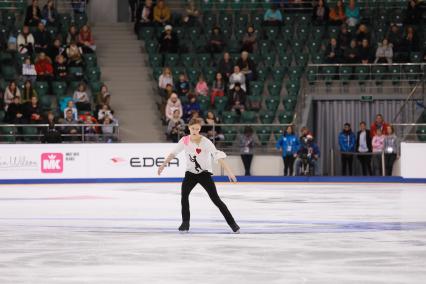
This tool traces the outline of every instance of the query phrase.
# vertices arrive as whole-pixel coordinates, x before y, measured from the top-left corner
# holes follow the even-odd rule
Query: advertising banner
[[[157,177],[157,169],[164,161],[175,145],[170,143],[164,144],[48,144],[26,145],[22,144],[6,145],[0,145],[0,179],[60,179],[75,178],[79,179],[90,178],[134,178]],[[183,152],[168,165],[161,177],[180,177],[184,175],[185,169],[185,162]]]

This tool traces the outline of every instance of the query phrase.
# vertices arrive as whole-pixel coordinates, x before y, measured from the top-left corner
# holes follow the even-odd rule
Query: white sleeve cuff
[[[212,154],[213,158],[215,163],[217,163],[219,159],[223,159],[227,157],[227,155],[223,152],[218,150],[213,153]]]

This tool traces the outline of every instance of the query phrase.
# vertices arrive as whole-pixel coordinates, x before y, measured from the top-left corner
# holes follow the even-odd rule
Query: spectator
[[[387,127],[387,131],[388,135],[385,136],[384,140],[384,144],[385,166],[385,172],[386,176],[392,176],[393,168],[393,167],[395,160],[399,158],[399,147],[400,143],[399,139],[395,134],[395,132],[393,126],[389,125]]]
[[[2,32],[0,32],[0,51],[3,51],[7,49],[8,45],[8,41],[6,37],[6,34]]]
[[[276,149],[281,151],[282,156],[284,165],[284,176],[293,176],[294,162],[298,152],[299,148],[299,140],[295,135],[293,126],[288,126],[286,130],[276,143]]]
[[[206,47],[206,50],[211,53],[220,53],[222,52],[225,45],[225,40],[220,28],[216,26],[212,28],[212,30],[208,43]]]
[[[47,51],[47,54],[52,61],[55,60],[58,55],[62,55],[65,49],[62,46],[61,40],[59,38],[55,38],[52,44],[49,44]]]
[[[359,51],[358,52],[359,48],[358,49],[356,41],[354,38],[352,41],[351,39],[350,45],[344,52],[344,59],[345,63],[349,64],[353,64],[358,63],[360,62]]]
[[[253,155],[255,143],[253,134],[253,130],[250,126],[246,126],[244,130],[244,134],[240,136],[240,148],[241,158],[244,165],[245,172],[245,176],[249,176],[251,175],[250,171]]]
[[[32,4],[27,7],[26,12],[25,21],[25,25],[30,26],[37,26],[37,25],[41,19],[41,11],[38,5],[38,0],[32,0]]]
[[[235,64],[234,63],[231,58],[229,53],[227,52],[226,51],[223,55],[223,58],[219,61],[218,66],[218,72],[220,72],[226,83],[227,82],[228,82],[230,77],[233,72]]]
[[[73,96],[73,100],[75,103],[78,109],[82,111],[91,111],[91,106],[89,97],[86,91],[86,86],[84,83],[80,83],[78,86],[77,90],[74,92]]]
[[[30,99],[35,96],[36,97],[37,97],[37,93],[33,88],[32,83],[30,80],[26,80],[24,84],[24,88],[22,92],[22,96],[21,101],[23,103],[25,103],[32,100]]]
[[[74,14],[83,14],[85,13],[86,3],[90,2],[87,0],[71,0],[71,5],[73,9]]]
[[[188,103],[183,105],[183,118],[185,122],[187,122],[192,118],[194,113],[198,113],[199,114],[201,110],[200,106],[195,95],[191,94],[189,94],[188,97]]]
[[[212,141],[214,143],[218,141],[222,141],[226,138],[224,136],[221,132],[221,127],[216,125],[221,123],[220,119],[217,117],[215,115],[212,111],[208,111],[205,119],[204,120],[205,123],[203,127],[202,132],[206,132],[206,137]]]
[[[201,23],[199,19],[201,14],[197,7],[194,0],[189,0],[187,5],[185,9],[185,13],[182,19],[183,24],[187,26],[194,26]]]
[[[190,84],[186,75],[187,74],[182,73],[179,75],[179,79],[178,81],[175,85],[175,89],[177,94],[179,97],[186,96],[189,92],[190,88]]]
[[[24,108],[24,112],[25,120],[29,123],[40,123],[42,119],[41,112],[41,108],[37,97],[33,96],[29,102],[25,103]]]
[[[17,86],[15,81],[10,81],[8,85],[5,90],[4,95],[4,107],[6,112],[10,103],[11,104],[13,101],[14,97],[18,97],[21,98],[21,93],[18,87]]]
[[[372,138],[370,132],[370,130],[366,129],[366,124],[364,121],[360,122],[360,129],[357,134],[356,147],[356,151],[359,153],[358,158],[361,164],[363,176],[372,175],[371,162],[371,157],[370,153],[372,152]]]
[[[269,26],[278,26],[282,24],[282,16],[281,12],[276,4],[274,4],[270,7],[272,8],[267,9],[264,15],[264,25]]]
[[[73,125],[71,126],[64,126],[62,130],[63,133],[68,135],[65,139],[65,140],[70,141],[74,141],[78,140],[78,136],[80,132],[78,127],[74,125],[78,124],[78,120],[74,117],[72,109],[68,109],[65,113],[65,118],[62,124],[69,125]]]
[[[83,53],[92,53],[96,50],[96,46],[93,39],[91,31],[88,25],[84,25],[80,30],[78,41],[82,47]]]
[[[215,98],[218,97],[223,97],[225,94],[225,83],[223,79],[222,75],[219,71],[218,73],[216,73],[215,79],[212,86],[211,97],[211,104],[213,107],[215,100]]]
[[[172,142],[177,143],[179,140],[179,138],[184,136],[185,134],[184,129],[185,131],[185,123],[181,118],[181,113],[179,109],[175,109],[172,114],[172,116],[168,123],[167,129],[166,133],[168,137],[168,139],[172,140]]]
[[[235,84],[238,83],[240,84],[242,90],[245,91],[246,91],[246,81],[245,76],[241,71],[239,66],[237,65],[235,66],[234,67],[234,71],[229,78],[229,87],[230,89],[234,89]]]
[[[377,114],[375,120],[375,122],[371,125],[370,129],[371,135],[372,137],[376,136],[376,133],[379,128],[382,131],[383,135],[387,135],[388,134],[387,131],[388,123],[385,122],[383,118],[382,114]]]
[[[37,73],[37,80],[41,81],[45,81],[49,82],[52,81],[53,77],[53,67],[50,58],[46,56],[45,52],[41,52],[37,57],[35,64],[35,68]]]
[[[178,51],[179,45],[179,41],[177,36],[172,30],[172,26],[170,25],[166,25],[164,29],[164,31],[161,35],[159,42],[159,52],[162,53],[177,53]]]
[[[242,89],[240,83],[236,82],[234,88],[230,90],[229,101],[231,111],[234,111],[240,114],[245,111],[245,107],[246,95],[245,91]]]
[[[28,80],[32,82],[33,82],[36,80],[37,76],[37,72],[34,64],[32,64],[30,57],[26,57],[24,60],[24,62],[22,65],[22,79],[24,80]]]
[[[172,93],[167,101],[165,112],[166,121],[167,121],[171,120],[174,116],[174,113],[177,109],[179,112],[179,118],[181,118],[183,113],[183,111],[181,101],[176,93]]]
[[[45,26],[43,22],[39,22],[37,30],[34,34],[34,39],[35,41],[34,45],[36,53],[45,52],[45,54],[48,50],[48,46],[50,42],[50,34],[46,31]]]
[[[107,85],[103,84],[101,87],[100,91],[97,95],[97,101],[98,105],[102,104],[106,104],[109,106],[110,106],[111,100],[111,93],[110,93],[108,88]]]
[[[320,151],[318,146],[313,140],[313,136],[310,134],[308,134],[300,140],[300,145],[297,153],[297,157],[295,163],[295,170],[296,176],[299,176],[301,173],[302,166],[306,166],[309,165],[310,171],[313,175],[318,175],[318,160],[320,156]]]
[[[72,113],[72,115],[73,119],[77,121],[78,119],[78,112],[77,108],[76,108],[73,100],[69,100],[67,103],[67,107],[64,110],[64,118],[68,117],[67,116],[67,112],[70,110]]]
[[[329,14],[329,21],[331,25],[338,26],[344,24],[346,21],[345,8],[342,0],[338,0],[336,3],[335,7],[331,8]]]
[[[385,38],[381,44],[380,42],[376,51],[376,57],[374,63],[392,63],[393,55],[393,53],[392,44],[388,42],[389,41]]]
[[[346,22],[350,28],[354,28],[359,22],[360,18],[360,10],[358,6],[356,4],[355,0],[350,0],[349,3],[349,5],[345,7]]]
[[[68,32],[66,38],[66,44],[69,45],[72,43],[77,43],[79,40],[79,33],[75,25],[71,25],[68,30]]]
[[[402,59],[406,62],[410,61],[409,60],[409,54],[412,52],[416,52],[420,51],[420,48],[419,39],[416,32],[415,32],[413,27],[409,26],[408,28],[407,26],[405,37],[404,35],[402,43],[403,47],[403,51],[407,53],[407,57]]]
[[[410,0],[408,3],[407,10],[406,8],[405,15],[405,19],[404,23],[408,25],[417,25],[421,23],[422,16],[422,12],[420,8],[419,7],[418,2],[415,0]]]
[[[318,25],[323,25],[327,23],[329,18],[329,12],[330,14],[329,8],[324,2],[324,0],[320,0],[314,5],[313,10],[312,18],[313,24]]]
[[[81,48],[76,45],[78,44],[74,43],[71,43],[66,49],[65,53],[68,60],[68,67],[84,67],[84,61],[82,56],[83,52]],[[82,74],[76,74],[78,78],[75,79],[80,79],[84,75]]]
[[[341,154],[342,172],[342,176],[346,176],[347,171],[346,173],[347,167],[349,171],[349,176],[352,176],[353,172],[352,170],[353,168],[353,154],[355,151],[355,147],[356,139],[354,134],[351,129],[351,125],[349,123],[345,123],[342,131],[339,135],[339,145]]]
[[[403,48],[403,39],[400,31],[398,26],[394,24],[392,24],[387,36],[388,40],[393,46],[393,52],[396,53],[401,52]]]
[[[67,66],[65,62],[65,59],[63,55],[60,55],[56,56],[56,59],[54,67],[54,72],[55,80],[60,81],[67,81],[68,77],[68,70]]]
[[[11,99],[11,103],[8,106],[4,119],[4,122],[12,124],[23,124],[27,121],[25,121],[24,112],[24,107],[21,103],[20,98],[19,96],[15,96]]]
[[[129,4],[131,22],[134,22],[136,17],[136,13],[138,5],[139,0],[128,0],[128,4]]]
[[[103,122],[106,117],[108,117],[113,120],[114,119],[113,114],[113,112],[108,104],[103,104],[100,110],[98,111],[98,115],[97,119],[100,123],[104,123]]]
[[[44,7],[43,8],[41,14],[44,21],[45,19],[46,25],[51,26],[57,26],[57,20],[58,14],[56,9],[54,6],[54,0],[48,0]]]
[[[135,27],[134,29],[136,34],[138,34],[141,27],[148,27],[153,25],[153,4],[152,0],[145,0],[145,1],[144,5],[139,5],[136,15]]]
[[[330,41],[330,43],[327,48],[325,54],[325,59],[326,63],[331,64],[335,64],[340,62],[341,60],[342,55],[342,51],[339,46],[338,47],[337,41],[335,38],[331,38]]]
[[[169,98],[172,93],[174,92],[173,86],[171,84],[167,84],[166,87],[166,88],[163,93],[164,98]]]
[[[156,6],[154,7],[153,14],[154,23],[161,26],[164,26],[169,24],[171,20],[171,12],[168,6],[165,5],[164,0],[158,0]]]
[[[62,143],[62,137],[60,129],[54,125],[57,123],[57,120],[52,112],[48,112],[47,117],[45,124],[49,124],[47,128],[43,128],[43,135],[41,139],[42,144],[43,143]]]
[[[253,53],[257,51],[257,34],[253,26],[250,25],[247,29],[247,30],[242,39],[242,51],[246,51],[250,53]]]
[[[359,51],[358,51],[360,62],[363,64],[367,64],[372,62],[372,56],[371,49],[369,43],[367,39],[363,39],[362,42],[361,46],[359,47]]]
[[[209,88],[206,81],[205,80],[203,75],[201,74],[199,77],[198,81],[195,87],[195,92],[196,96],[208,96],[209,90]]]
[[[93,120],[93,118],[89,115],[87,115],[83,121],[84,125],[84,137],[85,141],[92,142],[96,142],[98,137],[97,134],[98,134],[98,130],[96,126],[93,124],[97,124],[97,122]]]
[[[352,35],[349,32],[346,25],[344,24],[342,25],[341,26],[340,31],[338,35],[337,42],[338,45],[343,51],[347,49],[349,46],[352,39]]]
[[[373,136],[372,141],[372,151],[374,155],[373,156],[372,160],[373,170],[373,174],[376,175],[380,176],[382,171],[382,157],[381,155],[384,149],[384,136],[381,129],[377,129],[376,134]]]
[[[362,45],[362,41],[365,39],[367,39],[370,43],[370,34],[368,29],[366,25],[364,24],[360,24],[357,30],[356,35],[357,44],[360,45]]]
[[[114,135],[114,125],[112,124],[116,124],[116,122],[114,118],[110,116],[106,116],[103,121],[102,124],[101,131],[102,129],[102,135],[103,141],[107,143],[111,143],[115,141],[116,139]]]
[[[256,65],[253,60],[249,57],[249,53],[247,51],[243,51],[242,53],[241,51],[241,57],[237,60],[237,64],[240,68],[241,72],[245,75],[245,79],[248,83],[248,81],[256,80]]]
[[[21,34],[20,32],[17,39],[17,43],[18,51],[21,54],[28,54],[30,57],[34,52],[34,47],[35,41],[33,36],[28,26],[26,24],[22,29]]]
[[[162,74],[159,77],[158,83],[159,85],[160,90],[165,90],[167,85],[170,84],[172,87],[173,85],[173,78],[171,70],[169,67],[165,67],[163,70]]]

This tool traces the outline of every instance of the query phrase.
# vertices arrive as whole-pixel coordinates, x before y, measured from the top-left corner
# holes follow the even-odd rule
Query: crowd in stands
[[[96,45],[82,5],[84,1],[71,1],[74,12],[74,20],[67,14],[61,14],[56,10],[53,0],[48,0],[41,9],[38,0],[34,0],[27,8],[22,28],[16,23],[12,23],[7,30],[1,32],[6,44],[0,44],[0,51],[3,55],[0,61],[5,88],[0,87],[2,122],[10,124],[56,123],[73,124],[103,124],[104,127],[84,126],[87,134],[94,134],[92,138],[97,134],[104,134],[106,141],[112,141],[111,134],[112,125],[116,122],[110,103],[112,98],[107,86],[100,83],[100,72],[96,62]],[[81,127],[66,127],[60,129],[60,133],[69,134],[83,133]],[[5,70],[11,70],[12,75],[8,78],[5,74]],[[17,131],[23,132],[18,126]]]

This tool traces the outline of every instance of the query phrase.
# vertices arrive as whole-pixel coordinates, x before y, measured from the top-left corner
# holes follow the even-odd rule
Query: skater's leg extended
[[[185,222],[189,222],[190,220],[189,196],[192,190],[196,185],[197,184],[197,180],[192,173],[188,172],[186,172],[185,177],[182,183],[181,192],[182,217],[182,221]]]

